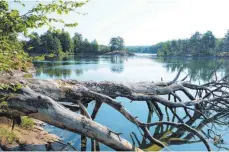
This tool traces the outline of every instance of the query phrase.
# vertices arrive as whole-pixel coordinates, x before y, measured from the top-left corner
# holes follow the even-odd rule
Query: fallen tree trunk
[[[9,113],[12,115],[21,116],[26,115],[32,118],[36,118],[54,126],[71,131],[77,133],[82,134],[93,139],[97,140],[102,143],[116,150],[123,150],[130,151],[141,150],[136,147],[132,146],[129,142],[123,139],[116,134],[108,128],[93,121],[79,114],[75,113],[60,105],[49,97],[45,96],[35,92],[28,87],[26,88],[20,89],[21,93],[13,96],[9,97],[7,101],[9,110],[10,109]]]
[[[137,151],[141,150],[136,147],[132,146],[129,142],[123,139],[116,134],[108,128],[89,119],[79,114],[73,112],[64,107],[48,97],[35,92],[28,87],[20,89],[20,94],[14,94],[13,96],[9,97],[7,101],[9,110],[7,112],[12,115],[17,116],[21,116],[26,115],[32,118],[38,119],[54,126],[87,136],[100,142],[116,150]]]
[[[50,80],[28,79],[17,77],[0,77],[0,97],[7,102],[8,106],[3,111],[8,114],[14,116],[21,116],[26,115],[41,120],[54,126],[87,136],[100,142],[116,150],[126,150],[130,151],[137,150],[141,150],[122,138],[120,133],[116,133],[110,129],[93,121],[99,109],[103,103],[107,104],[120,113],[128,120],[141,129],[145,133],[143,137],[160,146],[167,148],[162,142],[152,136],[149,130],[150,126],[155,125],[161,125],[166,124],[175,127],[185,126],[184,130],[188,131],[197,135],[210,152],[210,147],[203,137],[197,132],[188,126],[183,124],[168,122],[159,122],[152,124],[142,122],[125,109],[125,107],[115,100],[115,97],[125,97],[131,100],[148,102],[149,110],[154,109],[159,114],[160,120],[163,115],[158,104],[159,103],[170,109],[174,116],[182,123],[184,122],[174,110],[177,108],[183,108],[190,119],[192,119],[192,116],[187,109],[191,110],[207,119],[209,118],[205,116],[206,109],[210,109],[215,112],[229,107],[229,93],[224,89],[229,87],[228,83],[225,78],[202,85],[198,85],[185,81],[187,76],[180,81],[178,81],[180,71],[173,81],[165,82],[145,82],[133,83],[125,82],[121,83],[107,82],[80,82],[72,80]],[[72,108],[76,110],[80,108],[87,117],[84,116],[71,111],[60,104],[62,102],[69,102],[73,103]],[[87,113],[87,109],[83,106],[94,100],[96,100],[95,108],[91,116]],[[184,101],[176,93],[176,91],[182,91],[190,101]],[[161,96],[162,95],[169,95],[168,100]],[[190,91],[191,90],[196,91],[196,96]],[[64,105],[67,107],[71,109],[71,105]],[[175,97],[172,101],[170,96]]]

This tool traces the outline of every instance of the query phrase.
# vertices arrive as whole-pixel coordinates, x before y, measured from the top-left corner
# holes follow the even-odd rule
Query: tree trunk
[[[125,82],[121,83],[105,82],[80,82],[72,80],[50,80],[28,79],[17,77],[0,77],[0,97],[6,101],[8,106],[3,108],[2,112],[14,116],[22,116],[26,115],[33,118],[38,119],[54,126],[80,134],[102,143],[116,150],[131,151],[142,151],[139,148],[134,146],[126,140],[121,137],[121,133],[117,133],[106,127],[94,121],[97,113],[102,104],[107,104],[115,110],[122,114],[126,119],[134,124],[144,132],[144,138],[149,139],[151,142],[163,147],[167,148],[162,142],[152,136],[149,130],[150,126],[157,125],[171,125],[178,128],[181,126],[185,130],[193,133],[200,138],[210,152],[210,147],[203,137],[198,132],[187,125],[183,125],[183,120],[179,116],[173,109],[179,108],[183,108],[191,120],[192,116],[188,112],[188,110],[193,111],[208,120],[202,110],[208,108],[214,111],[225,109],[229,107],[229,93],[223,90],[223,88],[229,88],[226,80],[224,79],[201,85],[196,85],[185,81],[186,77],[180,81],[177,81],[180,75],[180,71],[173,81],[167,82],[145,82],[133,83]],[[113,98],[121,96],[134,101],[147,101],[148,105],[153,105],[159,114],[160,120],[162,120],[163,114],[158,105],[159,103],[171,110],[175,117],[182,122],[182,123],[162,122],[155,122],[150,124],[142,122],[136,117],[126,110],[124,106],[118,102]],[[89,114],[85,106],[83,105],[95,100],[96,104],[91,117]],[[176,91],[181,91],[186,95],[189,100],[187,101],[182,100],[176,93]],[[76,113],[66,108],[67,107],[71,109],[71,106],[75,109],[81,109],[85,116]],[[200,96],[195,97],[190,91],[191,90],[197,91],[202,90],[202,92]],[[170,95],[174,96],[174,102],[170,98],[167,100],[160,95]],[[75,105],[69,105],[65,107],[59,103],[63,102],[70,102]],[[204,90],[206,94],[202,94]],[[175,102],[177,98],[179,102]]]

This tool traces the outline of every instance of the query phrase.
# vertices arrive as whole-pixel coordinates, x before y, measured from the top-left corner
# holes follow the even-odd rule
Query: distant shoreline
[[[209,57],[222,58],[228,58],[229,56],[229,55],[223,55],[225,56],[219,55],[159,55],[157,54],[158,57]]]
[[[127,51],[109,51],[111,52],[92,53],[77,53],[79,54],[69,53],[62,56],[66,56],[71,55],[80,56],[85,56],[100,55],[108,55],[113,56],[113,55],[128,56],[135,56],[135,54]],[[36,56],[48,55],[47,56],[50,54],[35,53],[29,53],[29,55],[33,57]],[[54,54],[54,56],[59,56],[55,54]]]

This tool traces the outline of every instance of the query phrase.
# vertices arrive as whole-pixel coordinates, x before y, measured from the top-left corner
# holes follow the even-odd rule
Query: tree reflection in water
[[[110,67],[111,71],[115,72],[120,73],[124,70],[124,64],[125,60],[128,60],[128,57],[122,56],[111,56],[110,59],[110,64],[111,62]]]
[[[124,62],[128,60],[128,57],[120,56],[74,56],[71,56],[67,57],[63,57],[65,58],[60,57],[56,58],[48,59],[45,61],[34,62],[34,64],[36,68],[36,75],[38,76],[42,74],[46,74],[50,77],[53,78],[57,77],[58,78],[65,78],[71,76],[71,75],[73,71],[72,69],[74,69],[76,75],[78,76],[82,75],[87,68],[84,68],[88,65],[98,65],[100,61],[101,62],[107,62],[112,72],[119,73],[123,72],[124,68]],[[89,67],[89,69],[93,69],[95,67]],[[70,67],[71,65],[75,67],[74,68]],[[82,65],[83,66],[78,66],[78,65]]]
[[[183,71],[186,70],[187,70],[189,75],[191,76],[191,80],[194,81],[201,80],[207,82],[205,81],[210,81],[212,72],[212,69],[216,68],[216,66],[220,65],[220,66],[217,71],[221,73],[222,75],[220,76],[224,76],[228,74],[229,74],[229,60],[228,58],[224,58],[206,57],[198,57],[200,58],[194,57],[189,58],[187,57],[161,57],[156,59],[158,60],[157,61],[162,63],[166,63],[165,66],[165,67],[167,70],[168,71],[174,72],[178,71],[181,67],[183,67]]]
[[[77,76],[82,75],[84,71],[82,67],[81,66],[77,67],[78,65],[87,64],[98,64],[99,60],[99,57],[97,56],[66,56],[68,57],[64,57],[46,58],[48,59],[44,61],[34,62],[34,66],[36,67],[36,76],[38,76],[42,74],[45,74],[52,78],[56,78],[54,77],[61,78],[66,78],[73,74],[73,69],[72,71],[71,67],[68,68],[68,66],[74,66],[72,65],[76,66],[74,68],[75,73]]]
[[[195,112],[191,118],[187,115],[186,115],[181,119],[185,122],[184,123],[202,133],[202,134],[207,140],[207,141],[212,143],[221,150],[229,150],[229,149],[228,145],[224,145],[226,144],[226,140],[224,140],[225,136],[228,136],[229,126],[229,120],[228,115],[229,117],[229,112],[225,112],[223,111],[212,116],[208,119],[203,119],[199,113]],[[166,145],[168,146],[175,145],[190,144],[197,143],[201,143],[202,141],[197,138],[191,133],[183,130],[182,127],[178,128],[174,127],[170,125],[155,125],[154,128],[154,134],[153,136],[161,141]],[[138,146],[142,149],[149,151],[157,151],[162,149],[162,148],[155,144],[151,143],[143,138],[139,140],[139,137],[137,137],[136,133],[132,132],[131,135],[130,134],[133,144],[134,144]],[[172,114],[167,115],[166,114],[162,116],[164,120],[168,119],[173,122],[178,123],[180,122],[174,118],[174,115]],[[149,110],[148,120],[147,123],[151,123],[152,115],[156,113],[152,110]],[[204,109],[207,111],[203,114],[207,115],[208,113],[208,109]],[[222,131],[222,128],[224,128],[224,131]]]

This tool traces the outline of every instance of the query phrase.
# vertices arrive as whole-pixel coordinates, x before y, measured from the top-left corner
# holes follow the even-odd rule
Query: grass
[[[34,76],[31,74],[26,74],[22,77],[27,78],[32,78]]]
[[[4,128],[0,128],[0,138],[6,138],[9,143],[12,144],[15,139],[17,139],[16,135],[11,131],[7,130],[9,129]]]
[[[27,129],[33,129],[34,125],[34,121],[30,118],[27,116],[23,116],[22,118],[21,116],[22,122],[21,123],[21,127]]]

